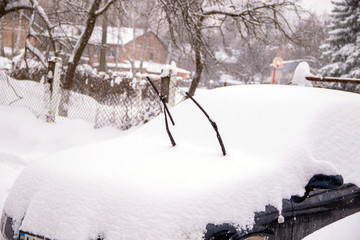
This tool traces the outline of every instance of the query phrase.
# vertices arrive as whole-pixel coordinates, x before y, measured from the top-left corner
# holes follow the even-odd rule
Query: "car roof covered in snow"
[[[305,185],[314,174],[342,174],[345,181],[360,185],[360,112],[360,95],[340,91],[291,86],[254,85],[222,88],[204,92],[195,97],[217,123],[228,154],[223,157],[213,129],[201,111],[189,100],[170,109],[176,124],[170,128],[178,145],[172,147],[165,130],[163,116],[158,117],[139,129],[116,139],[79,147],[56,153],[29,164],[16,181],[3,210],[19,224],[22,218],[21,230],[56,239],[94,239],[100,234],[107,239],[201,239],[208,223],[231,223],[239,227],[250,226],[254,221],[254,212],[264,210],[266,205],[272,205],[281,210],[282,199],[303,194]]]

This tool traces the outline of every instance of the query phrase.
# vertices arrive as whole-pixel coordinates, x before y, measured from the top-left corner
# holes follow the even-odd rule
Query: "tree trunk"
[[[189,89],[189,95],[194,96],[196,90],[200,82],[201,78],[202,70],[203,72],[204,63],[202,60],[202,51],[201,53],[202,48],[201,35],[202,37],[201,29],[203,24],[204,18],[205,17],[200,17],[195,34],[193,41],[194,41],[194,45],[193,45],[195,53],[195,68],[196,66],[195,72],[191,85]]]
[[[131,19],[133,35],[132,50],[132,62],[133,60],[132,66],[132,70],[133,78],[136,78],[136,60],[135,56],[136,52],[136,30],[135,21],[131,13]]]
[[[148,39],[151,33],[148,30],[148,28],[146,28],[144,37],[142,44],[141,52],[140,57],[139,69],[139,73],[142,74],[143,70],[143,64],[144,60],[145,48],[146,48]]]
[[[204,64],[201,58],[201,54],[200,49],[195,49],[195,67],[196,65],[195,73],[193,77],[193,79],[191,85],[189,89],[189,94],[192,96],[194,96],[196,90],[199,84],[201,77],[202,72],[203,70]]]
[[[101,0],[94,0],[94,1],[88,14],[88,17],[86,22],[85,29],[77,43],[69,60],[68,68],[66,73],[64,87],[66,89],[70,89],[73,85],[73,80],[75,73],[76,68],[79,63],[81,57],[94,29],[96,21],[97,16],[95,12],[98,10],[101,2]]]
[[[32,4],[30,2],[26,1],[17,1],[17,4],[14,4],[15,2],[16,1],[2,0],[0,2],[0,18],[4,17],[6,14],[17,11],[23,9],[33,10]]]
[[[173,54],[172,41],[169,42],[168,51],[169,53],[167,57],[166,64],[171,64],[172,56]]]
[[[106,72],[107,70],[107,65],[106,56],[107,50],[106,52],[107,44],[107,29],[108,25],[107,20],[105,16],[103,16],[102,25],[102,39],[100,53],[100,60],[99,71]]]
[[[15,38],[15,22],[16,18],[15,14],[17,13],[12,13],[11,16],[11,55],[12,59],[14,57],[15,43],[16,39]]]
[[[3,38],[4,22],[4,18],[3,16],[0,20],[0,56],[4,57],[5,55],[3,42]]]
[[[22,23],[23,12],[21,9],[19,12],[19,16],[18,27],[16,40],[15,49],[15,54],[18,54],[20,49],[19,48],[21,35]]]
[[[5,10],[8,3],[8,0],[2,0],[4,1],[0,1],[0,17],[3,18],[6,14],[7,13],[6,10]]]
[[[68,108],[70,97],[70,90],[72,89],[74,81],[75,72],[78,65],[81,57],[94,29],[97,17],[96,12],[100,6],[101,0],[94,0],[92,5],[90,8],[84,31],[81,35],[76,44],[72,54],[71,55],[69,60],[64,82],[63,87],[64,88],[60,105],[59,114],[66,117],[68,114]]]

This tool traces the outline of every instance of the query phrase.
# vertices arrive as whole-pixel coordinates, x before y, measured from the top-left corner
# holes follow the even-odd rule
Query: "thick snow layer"
[[[312,83],[310,81],[306,80],[306,77],[310,76],[314,76],[310,73],[310,67],[308,63],[306,62],[302,62],[300,63],[299,63],[295,70],[294,75],[292,80],[292,84],[300,86],[303,86],[312,87]]]
[[[9,61],[9,59],[4,57],[0,57],[0,69],[4,70],[2,69],[8,70],[12,68],[12,64],[10,59]]]
[[[32,112],[25,108],[0,106],[0,213],[6,197],[16,177],[28,162],[51,153],[72,147],[112,138],[123,135],[120,131],[112,128],[106,128],[95,130],[92,128],[92,124],[78,120],[71,120],[61,123],[55,124],[47,123],[41,120],[35,118]]]
[[[208,223],[230,223],[242,227],[252,224],[255,211],[261,211],[269,204],[281,209],[282,198],[303,194],[305,185],[314,174],[342,174],[346,182],[351,182],[360,185],[360,108],[360,95],[332,90],[276,85],[252,85],[217,89],[198,95],[197,99],[218,124],[228,153],[226,157],[222,156],[215,134],[208,121],[195,105],[188,100],[171,109],[176,125],[170,128],[178,145],[172,147],[167,137],[161,116],[139,129],[123,137],[108,141],[66,150],[30,163],[16,181],[3,209],[16,221],[15,225],[19,225],[22,218],[21,229],[40,235],[56,239],[93,239],[101,233],[108,239],[200,239]]]
[[[147,72],[156,73],[161,74],[161,73],[164,68],[168,68],[172,69],[173,73],[172,71],[173,74],[182,73],[190,74],[190,72],[184,69],[180,68],[173,64],[174,65],[170,65],[158,63],[150,61],[143,61],[142,64],[142,68],[147,70]],[[125,69],[131,69],[131,65],[129,61],[127,61],[127,60],[123,62],[116,65],[117,64],[112,63],[108,63],[108,66],[115,67],[113,68],[117,67]],[[134,62],[135,68],[139,68],[141,63],[141,61],[136,61]]]
[[[328,240],[351,239],[355,239],[359,238],[360,234],[359,224],[360,222],[360,213],[356,213],[343,219],[329,225],[311,234],[303,239],[304,240],[324,240],[324,239]]]

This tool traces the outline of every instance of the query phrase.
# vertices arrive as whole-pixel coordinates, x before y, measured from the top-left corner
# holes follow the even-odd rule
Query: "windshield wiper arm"
[[[175,147],[176,143],[170,131],[167,118],[168,115],[171,121],[172,125],[175,125],[175,123],[167,106],[165,98],[161,95],[159,91],[156,87],[155,85],[149,77],[146,77],[147,79],[150,83],[158,96],[163,104],[164,108],[164,112],[165,122],[166,130],[172,144],[173,147],[174,145]]]
[[[223,155],[224,157],[226,154],[226,150],[223,142],[219,132],[218,129],[216,122],[212,120],[208,114],[207,113],[195,99],[187,92],[184,93],[195,103],[208,119],[214,129],[216,133],[219,144],[220,144]]]
[[[164,106],[164,110],[165,122],[166,130],[173,146],[177,145],[176,144],[172,135],[169,129],[167,117],[168,115],[173,125],[175,125],[175,123],[173,119],[167,106],[165,98],[161,94],[152,81],[149,77],[146,77],[148,81],[149,81],[156,93],[160,99]],[[223,155],[224,157],[226,154],[226,150],[217,126],[216,122],[212,120],[208,114],[207,113],[195,99],[187,92],[184,93],[198,106],[198,107],[204,114],[208,119],[215,131],[219,144],[220,144]]]

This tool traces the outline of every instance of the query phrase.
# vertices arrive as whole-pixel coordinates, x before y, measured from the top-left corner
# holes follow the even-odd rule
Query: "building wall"
[[[147,32],[147,33],[135,39],[135,60],[141,60],[141,53],[145,39],[146,41],[143,59],[145,61],[153,61],[153,62],[165,64],[167,59],[168,53],[166,47],[158,37],[152,32]],[[4,19],[3,40],[3,46],[10,49],[15,48],[18,33],[19,21],[19,16],[18,12],[13,14],[7,14]],[[83,55],[82,62],[86,62],[93,66],[98,66],[100,59],[100,46],[88,44]],[[128,60],[126,56],[123,52],[121,46],[111,45],[107,49],[107,63],[115,63],[116,61],[115,57],[117,56],[118,63]],[[25,47],[25,43],[29,21],[23,16],[21,25],[20,36],[19,49],[23,49]],[[125,45],[125,48],[129,56],[132,58],[133,40]],[[47,47],[42,44],[48,44],[47,42],[38,43],[33,39],[31,39],[31,43],[43,49]]]
[[[19,27],[19,14],[17,13],[13,13],[5,15],[4,19],[3,40],[3,46],[7,48],[13,48],[15,49],[18,33]],[[28,20],[23,17],[22,19],[20,32],[20,36],[19,49],[21,49],[25,47],[25,41],[27,33],[28,25]]]
[[[16,47],[19,30],[19,18],[20,14],[18,12],[14,12],[8,14],[4,16],[3,25],[3,44],[4,48],[12,49],[10,50],[15,52],[13,53],[15,54]],[[29,13],[25,11],[26,12],[22,15],[20,31],[20,36],[18,46],[18,50],[26,48],[25,47],[25,43],[28,29],[29,25],[29,18],[25,16],[25,14],[29,15]],[[35,46],[39,46],[41,45],[35,38],[31,37],[30,38],[30,43]],[[33,25],[33,30],[38,31],[39,29],[37,25]]]
[[[139,61],[141,58],[141,54],[145,39],[146,41],[143,58],[144,61],[152,61],[158,63],[166,64],[168,52],[165,46],[157,36],[153,32],[149,32],[135,39],[135,60]],[[107,49],[107,63],[115,63],[116,61],[115,57],[118,56],[118,63],[128,60],[126,56],[123,51],[121,46],[111,45]],[[89,64],[94,66],[98,66],[100,59],[100,46],[88,45],[88,52],[83,56],[89,56]],[[133,56],[133,46],[134,42],[132,41],[125,45],[126,52],[132,60]]]
[[[137,38],[135,42],[136,43],[135,52],[135,57],[136,61],[141,59],[141,52],[144,45],[145,44],[144,54],[143,59],[145,61],[152,61],[158,63],[166,64],[167,56],[168,56],[168,52],[165,46],[164,45],[154,33],[150,32],[147,33]],[[133,54],[132,53],[133,45],[133,40],[125,45],[125,47],[129,55]],[[125,55],[121,49],[120,48],[119,55],[119,60],[125,60],[127,59]]]

